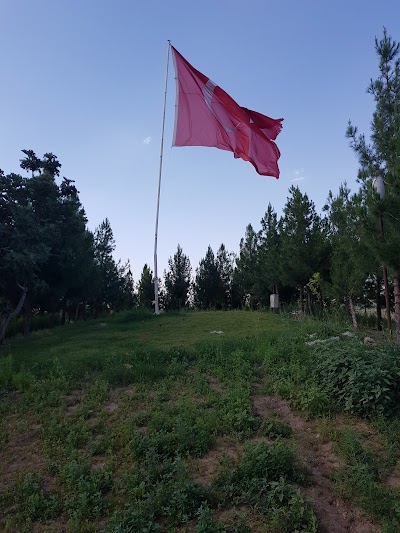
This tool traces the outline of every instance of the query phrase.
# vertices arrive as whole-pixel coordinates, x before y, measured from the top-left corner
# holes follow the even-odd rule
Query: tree
[[[308,198],[307,194],[302,194],[299,188],[292,186],[289,190],[290,195],[284,208],[284,215],[282,221],[282,260],[284,267],[282,275],[283,281],[287,284],[295,287],[299,290],[301,308],[304,312],[304,288],[306,287],[308,307],[311,312],[311,294],[307,283],[315,272],[319,271],[326,253],[324,249],[325,243],[325,235],[324,226],[316,212],[314,203]]]
[[[115,242],[110,222],[107,217],[95,230],[94,239],[94,243],[95,259],[98,271],[99,279],[99,290],[96,303],[97,310],[107,311],[116,308],[116,304],[120,297],[120,279],[118,266],[113,257],[113,253],[115,249]]]
[[[367,142],[364,134],[358,134],[358,130],[350,121],[347,130],[347,135],[350,140],[350,145],[358,157],[360,165],[360,169],[358,175],[362,185],[367,207],[380,221],[384,220],[385,227],[381,226],[381,237],[375,252],[376,257],[391,269],[393,274],[395,303],[396,339],[400,344],[400,235],[398,221],[398,214],[400,210],[400,75],[399,44],[389,36],[385,28],[381,39],[375,38],[375,48],[379,61],[379,74],[376,80],[372,79],[367,92],[373,96],[375,103],[375,110],[372,117],[370,143]],[[380,199],[375,192],[371,182],[377,178],[383,178],[386,190],[385,197]]]
[[[137,295],[135,290],[135,286],[131,269],[129,259],[126,264],[121,266],[120,270],[121,290],[121,296],[120,309],[131,309],[137,306]]]
[[[189,294],[191,283],[191,267],[189,257],[184,254],[182,249],[178,243],[177,250],[173,257],[170,257],[168,261],[169,270],[165,274],[164,278],[165,292],[165,307],[168,309],[181,309],[187,307],[189,302]]]
[[[233,307],[233,275],[235,258],[234,254],[228,252],[224,244],[221,244],[217,252],[216,263],[217,270],[221,281],[221,291],[219,297],[219,306],[226,310]]]
[[[140,306],[147,309],[154,310],[154,296],[155,298],[154,287],[153,274],[149,266],[145,264],[142,271],[138,286],[138,298]]]
[[[42,161],[38,158],[33,150],[22,150],[22,151],[26,156],[26,158],[21,159],[20,162],[20,166],[21,168],[31,172],[31,177],[33,177],[35,172],[39,171],[41,167],[42,163]]]
[[[360,231],[361,226],[360,195],[350,196],[350,190],[346,184],[341,184],[338,195],[334,197],[331,191],[328,197],[328,203],[325,209],[328,213],[330,228],[330,235],[332,247],[331,266],[331,278],[334,294],[340,301],[345,301],[348,306],[351,316],[354,329],[358,329],[354,301],[360,294],[365,286],[365,282],[372,270],[372,265],[367,263],[364,258],[369,256]]]
[[[268,304],[268,300],[270,293],[279,294],[279,288],[282,278],[282,267],[281,246],[280,223],[274,210],[271,204],[269,203],[265,214],[261,221],[261,229],[258,235],[257,272],[258,272],[257,281],[257,293],[264,304]]]
[[[234,282],[237,288],[242,303],[249,299],[249,303],[253,308],[257,302],[256,289],[257,277],[256,268],[258,253],[258,244],[257,235],[250,223],[246,228],[245,237],[240,240],[239,256],[236,261],[236,267],[234,271]]]
[[[41,270],[50,257],[55,235],[54,216],[54,206],[57,200],[58,188],[48,177],[40,174],[31,178],[26,178],[14,173],[7,175],[0,172],[0,283],[2,298],[3,316],[9,314],[10,310],[15,308],[20,299],[20,291],[17,286],[25,287],[25,296],[23,303],[25,318],[25,334],[29,333],[30,320],[33,298],[46,289],[46,284],[41,275]]]
[[[206,254],[204,258],[200,260],[199,266],[196,272],[194,287],[194,300],[197,307],[201,309],[212,309],[219,308],[221,300],[220,296],[223,291],[223,286],[220,274],[218,270],[213,251],[209,245]]]
[[[54,317],[61,300],[62,304],[62,321],[64,323],[67,298],[73,295],[77,296],[77,291],[89,282],[89,278],[93,272],[94,251],[91,240],[87,233],[86,227],[87,221],[85,212],[80,202],[78,192],[73,181],[64,177],[58,189],[57,199],[53,206],[53,224],[55,233],[52,245],[52,253],[42,269],[41,276],[48,286],[46,293],[49,309]],[[54,176],[46,169],[42,174],[54,182]]]

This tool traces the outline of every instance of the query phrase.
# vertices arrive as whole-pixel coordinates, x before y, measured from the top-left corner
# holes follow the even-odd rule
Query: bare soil
[[[254,395],[253,400],[253,406],[257,415],[264,418],[274,415],[279,417],[291,426],[296,449],[297,460],[304,465],[310,473],[312,485],[301,490],[310,501],[321,525],[321,532],[330,533],[377,533],[381,531],[381,527],[374,523],[357,507],[339,497],[334,490],[334,471],[343,465],[339,458],[335,455],[330,442],[323,442],[319,434],[315,421],[307,420],[292,410],[288,402],[276,395]]]

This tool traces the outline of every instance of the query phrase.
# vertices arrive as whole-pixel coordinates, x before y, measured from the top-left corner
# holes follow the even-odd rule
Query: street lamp
[[[385,298],[386,310],[387,321],[389,336],[391,335],[391,319],[390,302],[388,282],[387,271],[386,267],[384,263],[382,263],[382,268],[384,283]],[[385,196],[385,185],[382,176],[378,176],[380,177],[374,178],[372,184],[374,189],[379,196],[382,201]],[[378,218],[378,223],[380,235],[383,241],[384,237],[383,216],[380,208],[379,207]]]

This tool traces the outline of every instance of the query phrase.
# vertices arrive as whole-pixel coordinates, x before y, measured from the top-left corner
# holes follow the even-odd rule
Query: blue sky
[[[259,176],[250,164],[233,158],[233,154],[216,149],[196,147],[171,148],[174,116],[175,85],[172,61],[170,67],[159,234],[159,274],[180,243],[195,269],[210,243],[216,252],[221,242],[236,253],[248,222],[257,229],[270,201],[280,215],[292,183],[297,185],[312,198],[320,212],[330,189],[336,192],[344,180],[355,189],[358,163],[344,135],[349,118],[367,134],[373,110],[372,98],[365,92],[370,79],[378,73],[373,37],[382,35],[383,25],[396,40],[400,15],[399,1],[346,0],[261,1],[215,0],[192,1],[80,0],[0,0],[0,16],[2,43],[0,58],[0,167],[6,172],[17,171],[22,148],[31,148],[39,155],[52,151],[62,163],[62,175],[75,180],[92,230],[106,217],[110,219],[117,245],[116,258],[130,259],[136,281],[145,262],[152,265],[157,187],[167,43],[168,38],[193,66],[211,78],[243,106],[275,118],[284,117],[284,128],[277,141],[281,152],[280,179]]]

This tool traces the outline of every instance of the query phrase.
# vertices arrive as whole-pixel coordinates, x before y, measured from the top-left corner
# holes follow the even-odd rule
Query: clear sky
[[[21,149],[32,149],[39,155],[53,151],[62,163],[62,175],[75,180],[92,230],[106,217],[110,219],[117,245],[116,258],[130,259],[136,281],[145,262],[152,266],[157,186],[167,44],[168,39],[192,65],[214,81],[243,106],[275,118],[285,117],[284,127],[276,142],[281,150],[280,179],[258,176],[251,164],[234,158],[232,153],[211,148],[191,147],[171,148],[174,116],[175,80],[171,61],[167,105],[159,238],[159,271],[160,275],[179,242],[195,268],[210,243],[215,252],[222,241],[230,251],[237,252],[248,222],[258,230],[269,201],[280,215],[292,184],[296,184],[313,199],[320,212],[330,189],[335,192],[345,179],[352,189],[356,188],[357,162],[344,135],[349,118],[367,134],[374,105],[365,88],[378,71],[373,37],[382,35],[383,26],[399,41],[400,4],[399,0],[274,0],[201,0],[0,0],[1,47],[0,54],[0,166],[5,172],[18,171]]]

